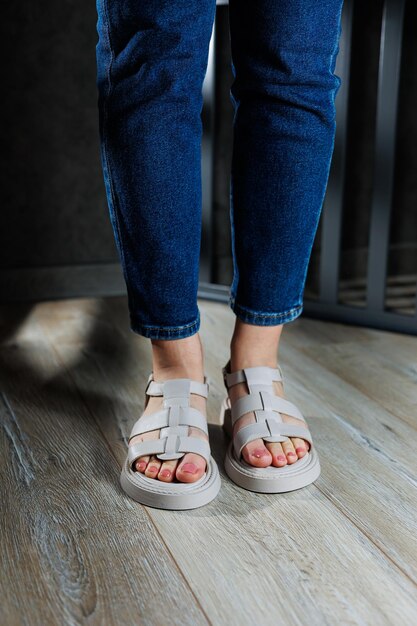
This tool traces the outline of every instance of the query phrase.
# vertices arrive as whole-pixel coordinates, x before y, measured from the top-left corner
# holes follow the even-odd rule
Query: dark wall
[[[96,14],[94,1],[68,0],[55,1],[47,0],[3,3],[0,36],[2,48],[1,74],[2,80],[1,119],[1,190],[2,204],[0,216],[0,268],[5,269],[110,262],[117,258],[108,216],[99,158],[95,55],[96,35]]]

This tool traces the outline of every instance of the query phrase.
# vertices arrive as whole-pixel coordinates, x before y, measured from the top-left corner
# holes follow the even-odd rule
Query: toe
[[[148,465],[145,471],[145,475],[148,477],[152,478],[156,478],[158,474],[160,468],[161,462],[154,454],[150,458]]]
[[[284,467],[287,463],[287,459],[280,442],[274,443],[266,442],[266,447],[272,456],[272,465],[276,467]]]
[[[164,482],[171,482],[174,480],[176,468],[179,462],[175,460],[170,460],[172,461],[167,461],[163,462],[159,471],[158,475],[158,479]]]
[[[159,435],[159,430],[137,435],[132,438],[129,442],[129,447],[138,443],[145,441],[157,439]],[[147,471],[151,457],[148,455],[144,455],[137,458],[134,464],[135,469],[140,472],[145,473],[148,477]],[[158,459],[156,457],[152,457],[156,459],[159,463]]]
[[[291,440],[281,443],[288,462],[290,464],[296,462],[298,459],[298,457],[293,444]]]
[[[302,439],[298,438],[292,438],[291,440],[298,458],[301,458],[305,456],[307,452],[307,448],[306,441]]]
[[[142,473],[144,473],[147,467],[150,457],[151,456],[141,456],[143,457],[139,457],[135,464],[135,466],[136,470]]]
[[[242,450],[242,454],[245,461],[250,464],[257,467],[266,467],[270,465],[272,461],[272,455],[266,447],[262,439],[257,439],[247,444]]]
[[[177,468],[176,472],[176,476],[179,481],[184,482],[194,482],[201,478],[206,468],[206,463],[205,459],[201,456],[197,454],[191,453],[187,453],[181,460]]]

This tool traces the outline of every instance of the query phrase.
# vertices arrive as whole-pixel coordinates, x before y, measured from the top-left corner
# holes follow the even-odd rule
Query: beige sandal
[[[152,372],[149,376],[145,394],[149,396],[163,396],[163,408],[151,414],[142,415],[134,425],[129,438],[129,442],[134,436],[150,431],[161,429],[158,439],[143,441],[129,446],[127,457],[120,476],[120,482],[123,489],[130,497],[145,505],[158,508],[175,510],[192,509],[205,505],[214,499],[219,492],[221,481],[217,465],[211,454],[209,442],[200,438],[187,435],[190,427],[198,427],[208,436],[207,420],[200,410],[190,406],[190,394],[195,393],[208,398],[209,384],[205,376],[204,383],[186,378],[173,379],[162,382],[154,382]],[[204,456],[207,464],[206,471],[200,479],[192,483],[173,482],[167,483],[154,478],[150,478],[134,469],[134,465],[138,458],[145,455],[155,455],[162,460],[181,459],[188,451]],[[145,402],[145,409],[148,402],[148,397]]]
[[[230,373],[230,359],[222,371],[226,389],[240,382],[246,382],[250,393],[238,399],[232,406],[228,394],[222,403],[220,420],[226,433],[231,439],[225,458],[225,471],[232,481],[245,489],[262,493],[279,493],[299,489],[315,481],[320,474],[320,465],[318,455],[304,417],[294,404],[274,393],[273,381],[283,381],[281,367],[273,368],[265,366],[249,367]],[[269,466],[265,468],[259,468],[246,463],[241,454],[243,447],[253,440],[261,438],[268,442],[287,442],[290,437],[302,438],[310,443],[310,449],[306,455],[292,464],[281,467]],[[233,436],[233,425],[247,412],[254,412],[256,422],[243,427]],[[281,412],[299,419],[306,425],[291,424],[282,420]]]

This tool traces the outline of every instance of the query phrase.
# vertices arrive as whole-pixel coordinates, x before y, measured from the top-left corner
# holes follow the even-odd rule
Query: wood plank
[[[324,346],[313,348],[305,348],[303,352],[350,384],[356,389],[373,400],[382,407],[413,428],[417,428],[417,387],[415,378],[407,376],[394,365],[392,360],[388,360],[377,352],[372,350],[372,346],[362,344],[354,342],[344,342],[343,344]]]
[[[314,411],[322,417],[336,419],[345,431],[349,431],[354,439],[361,440],[365,447],[379,452],[390,459],[397,471],[410,478],[416,473],[415,448],[415,431],[413,427],[404,422],[382,407],[374,400],[353,387],[330,369],[325,368],[314,359],[283,343],[281,351],[284,373],[287,379],[286,386],[287,392],[297,396],[297,400],[303,407],[307,415]]]
[[[413,534],[409,525],[414,490],[408,481],[394,473],[381,458],[371,454],[360,437],[356,441],[330,408],[305,385],[306,371],[303,359],[298,357],[297,365],[304,374],[302,386],[291,363],[286,365],[291,381],[297,380],[298,395],[293,399],[307,403],[310,410],[327,417],[309,419],[322,458],[323,474],[317,484],[297,492],[272,496],[256,494],[239,489],[222,474],[222,490],[214,502],[196,511],[176,512],[147,509],[208,617],[212,623],[269,624],[303,624],[308,614],[309,623],[367,623],[390,624],[413,619],[417,608],[416,588],[409,577],[414,573]],[[150,363],[149,344],[145,338],[135,337],[127,331],[125,302],[112,299],[107,310],[104,305],[96,322],[95,341],[82,346],[77,368],[68,368],[77,353],[74,343],[83,326],[81,301],[73,304],[61,320],[58,309],[38,308],[36,318],[102,429],[121,465],[127,452],[120,446],[134,420],[143,409],[143,390]],[[219,307],[218,319],[205,315],[205,303],[200,302],[204,317],[201,333],[206,349],[207,367],[217,394],[211,396],[209,414],[214,417],[218,410],[217,398],[224,395],[219,364],[225,362],[228,346],[224,339],[230,332],[234,317],[225,305],[209,305]],[[221,429],[211,423],[210,438],[213,454],[221,469],[226,441]],[[62,326],[68,334],[67,315],[73,316],[72,334],[63,337]],[[110,406],[105,402],[97,404],[95,397],[100,394],[114,399]],[[341,458],[333,458],[332,451],[338,447]],[[111,348],[116,340],[118,345],[115,358]],[[123,366],[123,351],[129,364]],[[379,499],[374,493],[379,484]]]
[[[101,433],[67,372],[55,359],[50,346],[45,344],[32,316],[24,327],[8,338],[0,349],[0,448],[2,460],[0,474],[2,512],[0,540],[2,559],[1,577],[2,596],[0,619],[1,624],[181,624],[208,624],[205,616],[144,508],[136,505],[124,494],[118,484],[119,468]],[[104,394],[90,395],[89,399],[99,410],[103,403],[112,412],[112,398]],[[65,367],[76,371],[80,363],[75,359]]]
[[[372,343],[372,351],[377,353],[383,357],[404,376],[417,383],[417,337],[413,337],[405,334],[393,333],[384,333],[375,338]]]
[[[321,458],[322,472],[318,487],[341,510],[391,559],[417,583],[415,532],[415,512],[417,508],[417,466],[415,458],[415,431],[361,394],[338,377],[318,365],[317,361],[301,355],[287,346],[284,356],[287,394],[301,409],[311,425]]]

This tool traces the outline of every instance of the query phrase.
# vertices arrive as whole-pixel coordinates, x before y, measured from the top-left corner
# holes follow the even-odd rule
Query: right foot
[[[180,482],[191,483],[200,479],[206,470],[206,460],[200,455],[193,453],[186,453],[181,459],[160,461],[156,455],[139,457],[135,463],[135,469],[148,477],[167,482]],[[168,378],[155,377],[155,382],[162,382],[169,379],[182,378],[190,378],[204,383],[204,375],[197,377],[189,372],[184,372],[184,369],[179,369],[174,373],[171,368]],[[162,408],[163,396],[149,396],[148,403],[142,415],[154,413]],[[206,398],[197,394],[190,393],[190,406],[196,408],[206,417]],[[147,440],[158,439],[161,430],[157,429],[134,437],[129,444],[130,445]],[[195,427],[189,427],[188,435],[198,437],[207,441],[208,437],[203,431]]]

